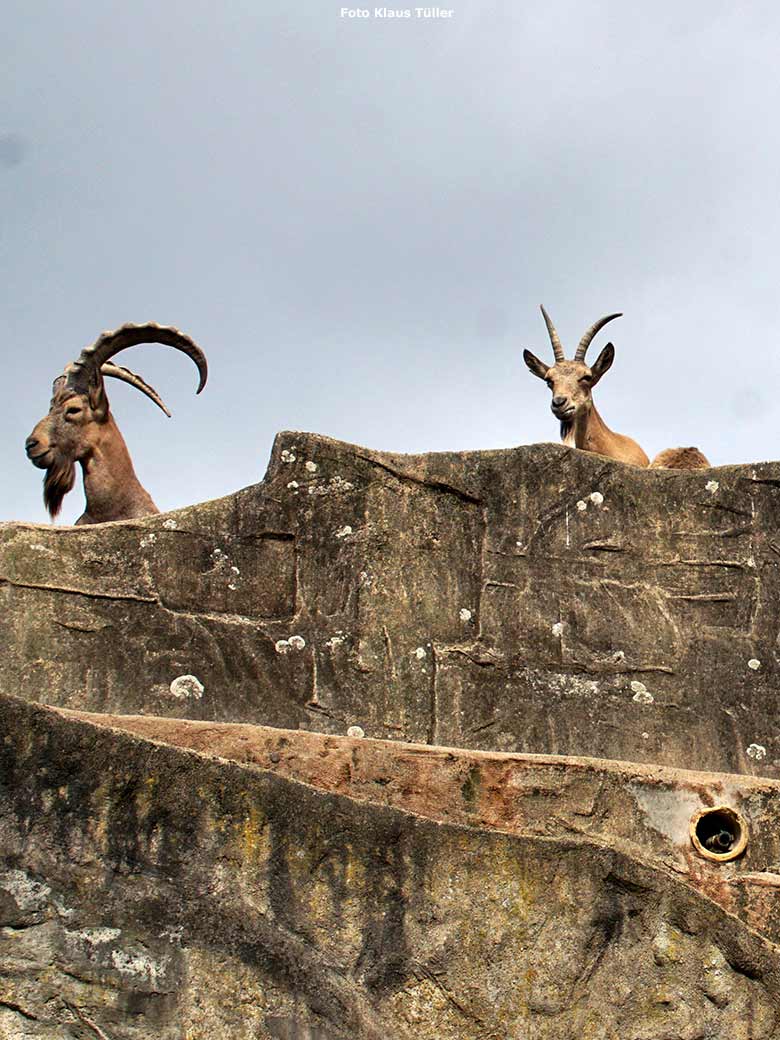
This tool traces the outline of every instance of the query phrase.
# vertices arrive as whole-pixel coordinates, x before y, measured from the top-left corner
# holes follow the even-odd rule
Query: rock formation
[[[1,752],[0,791],[0,1039],[357,1040],[413,1037],[417,1040],[764,1038],[780,1036],[780,742],[776,678],[780,599],[780,463],[695,472],[645,471],[552,444],[478,453],[400,456],[374,452],[306,434],[279,435],[264,482],[221,500],[146,519],[79,529],[0,525]],[[747,845],[736,858],[717,852],[718,831]]]

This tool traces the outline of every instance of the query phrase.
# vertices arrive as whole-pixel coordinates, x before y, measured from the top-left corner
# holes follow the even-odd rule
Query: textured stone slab
[[[688,473],[641,470],[553,444],[502,451],[406,456],[375,452],[308,434],[280,434],[264,482],[227,498],[146,520],[67,530],[8,523],[0,528],[0,678],[4,689],[28,699],[95,711],[135,712],[343,733],[355,723],[371,736],[498,750],[594,756],[780,777],[777,640],[780,627],[780,463]]]
[[[778,785],[771,781],[601,762],[468,752],[241,726],[147,718],[84,718],[0,696],[0,1038],[51,1040],[103,1034],[113,1040],[201,1040],[471,1040],[707,1037],[716,1040],[768,1040],[779,1035],[780,961],[777,944]],[[685,836],[690,811],[728,798],[749,819],[750,839],[744,858],[722,865],[694,858]]]

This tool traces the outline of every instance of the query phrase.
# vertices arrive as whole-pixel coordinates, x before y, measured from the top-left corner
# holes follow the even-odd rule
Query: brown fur
[[[67,493],[73,488],[75,481],[75,467],[69,459],[56,458],[47,469],[44,479],[44,490],[43,495],[45,505],[52,519],[56,518],[60,513],[63,500]]]
[[[87,507],[76,524],[87,524],[142,517],[159,511],[149,495],[138,481],[124,440],[111,414],[104,383],[104,375],[121,380],[143,393],[170,417],[169,412],[156,390],[135,373],[111,360],[123,350],[142,343],[159,344],[178,350],[192,360],[198,370],[199,381],[196,393],[200,393],[207,381],[208,366],[205,354],[190,337],[176,328],[151,322],[140,325],[130,323],[103,333],[74,360],[54,382],[49,412],[36,425],[25,445],[28,457],[35,466],[45,470],[44,501],[52,519],[59,513],[63,499],[75,483],[75,463],[81,464]]]
[[[615,351],[612,343],[607,343],[591,368],[582,360],[557,359],[551,367],[547,365],[528,350],[523,351],[524,360],[531,373],[547,383],[553,394],[552,412],[561,421],[561,439],[567,445],[606,456],[639,467],[694,469],[706,468],[710,465],[698,448],[678,448],[664,450],[650,463],[648,456],[636,441],[629,437],[612,431],[602,419],[592,399],[592,389],[612,365]]]
[[[44,482],[44,501],[52,519],[58,515],[64,498],[75,484],[75,463],[81,464],[87,508],[75,523],[79,525],[139,517],[159,512],[152,499],[137,479],[125,442],[110,412],[107,399],[101,386],[94,395],[74,394],[61,379],[55,382],[49,413],[37,423],[26,443],[26,453],[35,466],[47,470]]]
[[[558,361],[550,368],[528,351],[524,352],[525,361],[531,372],[545,381],[552,391],[553,398],[552,411],[562,423],[562,440],[571,446],[617,459],[630,464],[645,467],[649,465],[649,459],[640,446],[631,438],[611,430],[602,419],[592,399],[592,389],[611,366],[614,356],[614,347],[609,343],[602,351],[591,369],[585,362],[570,360]]]
[[[694,447],[681,448],[666,449],[657,454],[650,464],[650,468],[664,468],[690,470],[694,470],[710,468],[710,463],[698,448]]]

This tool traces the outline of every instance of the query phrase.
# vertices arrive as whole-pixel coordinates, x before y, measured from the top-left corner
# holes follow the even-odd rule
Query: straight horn
[[[564,350],[558,334],[552,321],[545,309],[541,304],[541,311],[543,315],[551,342],[556,362],[560,362],[565,360]]]

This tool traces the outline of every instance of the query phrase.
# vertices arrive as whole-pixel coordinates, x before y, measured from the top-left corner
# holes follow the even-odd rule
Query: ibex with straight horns
[[[105,332],[79,355],[54,382],[49,413],[39,421],[26,441],[26,453],[36,467],[47,470],[44,481],[44,501],[52,519],[58,515],[64,498],[75,483],[75,463],[81,463],[87,509],[76,522],[81,525],[140,517],[159,512],[153,500],[137,479],[127,447],[111,413],[104,385],[104,376],[116,378],[138,389],[170,416],[159,394],[138,375],[109,360],[125,348],[144,343],[160,343],[181,351],[193,360],[199,372],[198,394],[205,386],[208,371],[205,355],[190,338],[176,329],[150,323],[142,325],[127,324],[111,332]]]
[[[622,315],[618,313],[607,315],[596,322],[582,335],[573,360],[567,360],[557,331],[545,309],[541,307],[556,361],[549,367],[528,350],[523,353],[524,361],[531,372],[546,382],[553,395],[551,409],[560,423],[561,440],[567,445],[606,456],[641,467],[688,469],[700,469],[709,467],[709,462],[697,448],[679,448],[663,450],[651,463],[642,448],[630,437],[613,432],[602,419],[592,399],[592,389],[612,365],[615,353],[613,343],[607,343],[592,366],[586,365],[585,355],[596,334],[609,322]]]

